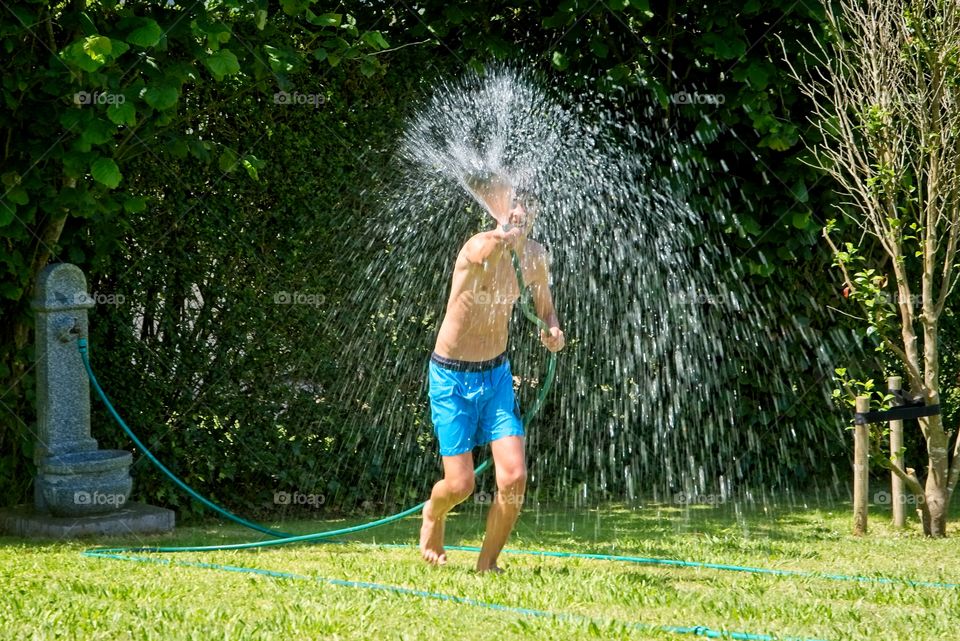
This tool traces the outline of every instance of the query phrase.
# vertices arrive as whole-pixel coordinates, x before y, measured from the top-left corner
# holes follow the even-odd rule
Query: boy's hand
[[[565,346],[565,340],[563,332],[557,327],[552,327],[549,332],[541,330],[541,341],[548,350],[552,352],[558,352]]]
[[[498,241],[503,242],[506,246],[511,247],[515,244],[516,240],[522,235],[522,231],[517,225],[512,225],[508,231],[505,231],[504,226],[498,226],[496,230],[494,230],[494,234]]]

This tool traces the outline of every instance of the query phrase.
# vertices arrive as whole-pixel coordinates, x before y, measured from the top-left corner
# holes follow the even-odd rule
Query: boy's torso
[[[462,249],[456,261],[446,313],[441,326],[434,351],[444,357],[468,361],[481,361],[491,359],[506,350],[509,322],[514,305],[520,294],[515,271],[510,252],[505,250],[497,261],[488,261],[481,266],[469,263]],[[525,282],[529,283],[534,269],[533,262],[539,254],[536,250],[539,246],[529,240],[527,250],[520,254],[520,261]]]

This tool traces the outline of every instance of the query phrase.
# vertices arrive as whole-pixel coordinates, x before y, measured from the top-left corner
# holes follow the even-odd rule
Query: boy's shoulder
[[[489,235],[489,231],[481,231],[471,236],[466,242],[464,246],[483,242]]]
[[[536,257],[542,257],[547,255],[547,251],[542,244],[535,240],[528,238],[526,242],[526,249],[531,252],[532,255]]]
[[[541,266],[546,267],[550,261],[550,256],[548,250],[540,243],[532,239],[528,239],[526,242],[525,252],[532,258],[534,262]]]
[[[457,266],[466,266],[470,265],[474,266],[478,264],[478,257],[484,255],[488,251],[487,246],[490,236],[489,232],[480,232],[475,234],[466,240],[458,253],[457,262]]]
[[[479,232],[470,237],[462,246],[460,253],[462,255],[466,252],[476,251],[482,248],[488,237],[488,232]]]

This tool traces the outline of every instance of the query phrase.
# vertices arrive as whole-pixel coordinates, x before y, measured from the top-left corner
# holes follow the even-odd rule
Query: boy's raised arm
[[[478,265],[493,259],[499,259],[504,251],[512,247],[521,234],[521,229],[514,227],[506,233],[499,225],[498,228],[475,235],[465,246],[465,257],[471,263]]]

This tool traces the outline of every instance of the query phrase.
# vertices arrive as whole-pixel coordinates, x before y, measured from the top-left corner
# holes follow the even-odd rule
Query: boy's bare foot
[[[435,565],[442,565],[446,563],[446,555],[443,547],[445,518],[434,518],[431,507],[433,502],[428,501],[423,510],[423,522],[420,537],[420,551],[425,561]]]
[[[478,573],[502,574],[506,571],[498,567],[495,563],[486,567],[482,567],[478,564],[477,569],[476,567]]]
[[[485,574],[489,572],[491,574],[503,574],[503,568],[497,565],[496,561],[491,563],[482,559],[477,559],[477,571],[481,574]]]

